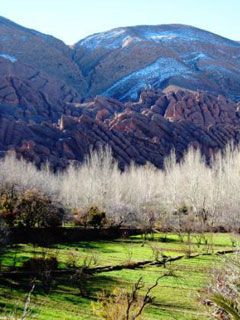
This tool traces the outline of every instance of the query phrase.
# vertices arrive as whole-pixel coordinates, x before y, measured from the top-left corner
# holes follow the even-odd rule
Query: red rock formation
[[[49,119],[54,120],[58,119],[63,112],[66,105],[68,103],[80,100],[80,96],[76,90],[68,86],[63,82],[50,77],[46,74],[35,69],[27,65],[17,62],[13,63],[5,59],[0,57],[0,104],[5,104],[18,107],[21,106],[21,108],[15,108],[17,118],[32,119],[36,121],[45,120]]]
[[[98,97],[94,100],[83,104],[69,105],[66,113],[61,118],[58,125],[50,123],[33,124],[8,118],[3,114],[0,119],[0,144],[1,150],[15,149],[19,155],[23,155],[27,159],[33,161],[39,166],[46,161],[50,161],[54,168],[62,168],[72,161],[82,161],[85,155],[89,152],[89,148],[107,144],[111,146],[114,154],[122,168],[134,161],[139,164],[151,162],[160,168],[163,164],[164,158],[172,149],[176,149],[177,157],[180,158],[189,146],[198,147],[208,156],[217,150],[224,147],[228,141],[233,140],[238,142],[240,137],[239,132],[240,125],[237,108],[237,104],[223,97],[210,95],[200,92],[193,92],[183,91],[164,93],[160,91],[147,90],[142,93],[139,102],[122,104],[115,100],[103,97]]]

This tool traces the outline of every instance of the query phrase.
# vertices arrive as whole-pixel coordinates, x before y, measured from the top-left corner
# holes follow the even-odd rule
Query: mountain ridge
[[[185,82],[186,89],[200,90],[227,95],[233,99],[239,99],[240,88],[237,84],[239,80],[240,56],[240,47],[238,42],[234,41],[194,27],[183,25],[171,24],[173,25],[145,26],[139,26],[113,29],[109,31],[92,35],[75,44],[75,50],[74,57],[89,83],[88,90],[91,96],[99,94],[107,95],[122,100],[137,99],[141,90],[148,86],[161,89],[169,85],[178,85]],[[225,82],[225,78],[233,82],[229,85]],[[137,83],[136,90],[132,90],[133,83]],[[152,76],[152,72],[156,72],[156,77]]]
[[[213,32],[209,31],[205,29],[199,28],[192,25],[180,24],[174,23],[170,23],[172,24],[163,24],[143,25],[145,24],[140,25],[130,26],[118,27],[103,31],[94,33],[81,39],[72,45],[70,46],[73,47],[77,46],[82,42],[90,38],[105,34],[110,33],[114,31],[133,31],[138,29],[155,28],[162,28],[169,29],[173,28],[184,29],[182,28],[189,29],[193,29],[199,32],[201,32],[213,35],[213,36],[221,38],[230,42],[237,43],[238,46],[240,41],[235,40],[225,37]]]
[[[0,154],[4,156],[10,149],[39,166],[48,161],[54,169],[64,168],[71,162],[81,162],[92,147],[97,148],[101,145],[110,145],[122,170],[133,161],[139,164],[151,162],[158,167],[162,167],[166,156],[175,148],[178,160],[190,146],[200,148],[203,154],[208,158],[232,140],[238,144],[240,140],[240,43],[227,39],[197,28],[181,25],[140,26],[114,29],[118,33],[112,34],[112,30],[90,36],[81,41],[81,45],[70,48],[58,39],[18,25],[0,17]],[[124,30],[131,31],[132,39],[128,37]],[[91,44],[89,49],[87,42]]]
[[[181,85],[187,89],[194,90],[202,90],[212,93],[223,94],[235,100],[240,98],[240,89],[237,84],[240,79],[239,71],[240,67],[240,43],[198,28],[186,25],[177,24],[161,25],[145,25],[116,28],[102,33],[97,33],[82,39],[73,46],[67,46],[59,39],[19,25],[6,18],[0,17],[0,54],[4,56],[9,55],[21,61],[44,71],[50,76],[65,82],[69,86],[77,90],[82,99],[87,99],[96,95],[107,95],[121,100],[138,99],[141,90],[149,86],[160,90],[170,85]],[[132,90],[133,82],[138,82],[136,88]],[[132,39],[129,38],[129,33],[133,35]],[[154,71],[156,76],[151,75]],[[22,48],[23,53],[18,48]]]

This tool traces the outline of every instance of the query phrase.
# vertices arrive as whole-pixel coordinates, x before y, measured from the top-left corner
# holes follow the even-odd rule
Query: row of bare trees
[[[55,174],[50,171],[47,166],[38,171],[33,165],[21,160],[16,160],[14,156],[9,156],[0,162],[0,186],[4,187],[6,183],[22,190],[31,190],[35,189],[60,203],[66,208],[78,214],[80,219],[90,208],[95,207],[106,214],[107,219],[116,223],[123,221],[127,224],[166,227],[170,225],[179,228],[179,223],[185,225],[189,223],[197,228],[217,226],[223,226],[227,229],[238,229],[240,225],[240,150],[229,147],[224,152],[216,155],[210,166],[207,166],[199,151],[190,149],[181,162],[177,163],[173,152],[165,162],[165,170],[160,170],[149,164],[142,166],[137,166],[133,164],[123,172],[119,170],[117,164],[113,159],[110,148],[100,149],[98,153],[93,152],[80,167],[70,166],[66,171]]]

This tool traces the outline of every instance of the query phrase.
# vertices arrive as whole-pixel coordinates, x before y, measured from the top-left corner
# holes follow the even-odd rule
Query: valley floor
[[[184,235],[183,241],[177,234],[155,234],[153,240],[150,236],[146,241],[142,236],[136,236],[126,239],[121,239],[114,241],[84,242],[62,245],[56,245],[46,248],[30,245],[21,245],[9,246],[0,254],[0,319],[13,319],[16,314],[21,315],[24,307],[24,302],[31,286],[31,281],[29,275],[16,275],[25,261],[32,257],[46,255],[56,257],[59,263],[58,270],[64,270],[83,265],[87,261],[92,264],[92,268],[104,266],[123,265],[119,270],[111,271],[106,269],[95,273],[90,277],[86,279],[84,297],[80,295],[79,287],[72,276],[60,273],[53,278],[50,294],[44,293],[41,283],[37,281],[36,286],[31,296],[29,319],[48,320],[62,319],[67,320],[88,320],[101,319],[94,315],[92,306],[93,302],[96,304],[98,294],[103,291],[110,292],[117,287],[129,289],[142,276],[146,289],[154,284],[158,277],[165,274],[166,276],[160,280],[158,285],[152,293],[154,300],[144,311],[144,319],[154,320],[159,319],[167,320],[174,319],[192,319],[205,320],[211,318],[207,309],[202,302],[207,296],[206,289],[209,284],[209,280],[214,269],[222,263],[222,256],[215,253],[234,249],[238,241],[238,236],[230,234],[208,234],[201,238],[197,235],[191,235],[191,244]],[[165,265],[157,265],[157,260],[162,260],[165,256],[170,257],[184,256],[178,260],[170,262]],[[148,260],[153,262],[139,268],[131,269],[131,265],[135,262]]]

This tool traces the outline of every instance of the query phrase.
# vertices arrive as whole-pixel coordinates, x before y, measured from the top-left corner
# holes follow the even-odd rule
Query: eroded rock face
[[[0,77],[1,81],[0,90],[0,105],[12,105],[11,113],[15,115],[16,119],[24,119],[24,121],[32,120],[38,122],[45,120],[56,121],[60,117],[68,103],[80,101],[81,98],[78,92],[74,89],[68,86],[63,82],[47,76],[47,75],[32,68],[27,65],[8,62],[0,58]]]
[[[160,91],[149,90],[142,93],[138,102],[128,102],[124,104],[114,99],[99,96],[87,103],[79,104],[69,104],[67,109],[57,125],[51,122],[38,124],[15,120],[2,113],[0,121],[0,146],[2,150],[15,149],[18,155],[22,155],[27,159],[34,162],[39,166],[46,161],[50,161],[54,168],[63,168],[73,161],[81,162],[89,151],[90,147],[96,148],[102,145],[111,145],[114,156],[118,159],[121,169],[133,161],[139,164],[150,162],[159,167],[163,166],[164,157],[170,153],[174,148],[179,159],[190,146],[200,148],[205,155],[209,156],[214,152],[225,146],[228,141],[233,140],[238,143],[240,136],[240,122],[238,116],[238,105],[222,96],[208,95],[204,93],[183,91],[164,93]]]
[[[64,108],[68,103],[81,100],[80,96],[76,90],[68,86],[63,82],[50,77],[42,72],[40,72],[27,65],[21,64],[17,62],[13,64],[12,62],[6,61],[0,57],[0,77],[1,81],[0,88],[0,104],[12,105],[12,111],[18,119],[31,120],[38,122],[46,120],[56,121],[64,111]]]

